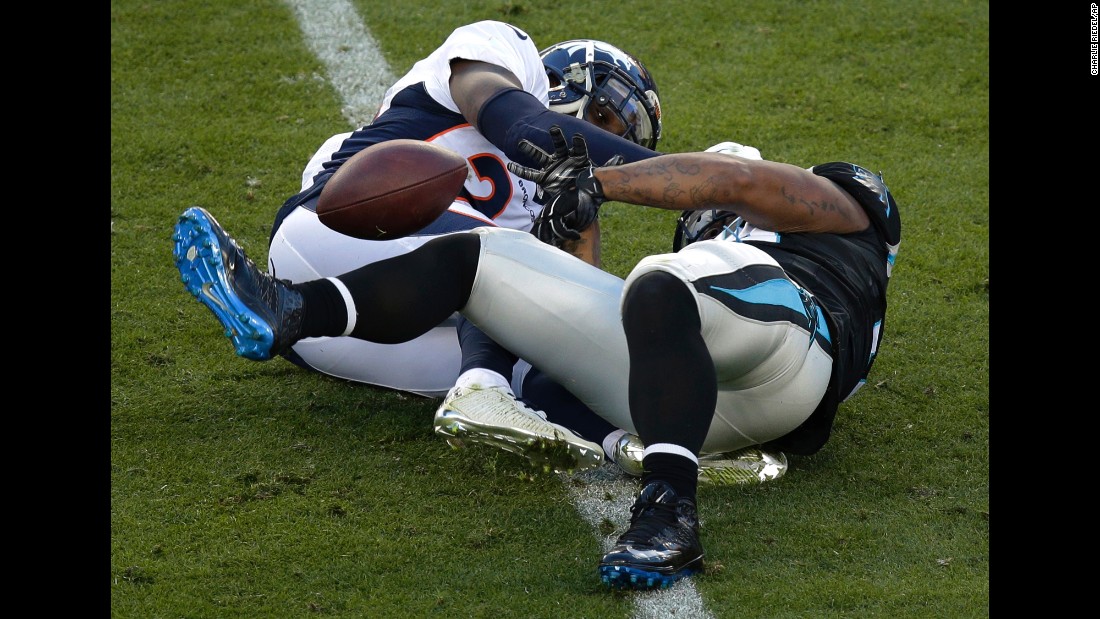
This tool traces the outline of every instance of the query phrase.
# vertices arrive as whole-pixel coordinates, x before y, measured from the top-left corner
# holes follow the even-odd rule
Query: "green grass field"
[[[350,128],[322,64],[306,45],[290,4],[276,0],[225,2],[111,0],[111,241],[110,614],[117,618],[332,617],[639,617],[646,610],[638,594],[608,591],[597,578],[600,541],[570,502],[566,479],[529,473],[515,456],[486,449],[452,450],[430,430],[436,401],[309,374],[282,360],[259,364],[236,357],[208,311],[185,292],[172,261],[171,236],[176,216],[190,205],[204,205],[263,264],[273,212],[300,186],[301,168],[326,137]],[[891,285],[886,337],[867,387],[841,408],[830,442],[814,457],[792,457],[788,475],[763,485],[703,489],[699,495],[708,572],[692,580],[711,617],[765,618],[989,616],[989,2],[946,0],[595,2],[406,1],[352,2],[397,76],[439,44],[454,27],[482,19],[509,20],[530,32],[540,46],[584,36],[610,41],[642,57],[658,81],[665,114],[664,151],[699,150],[726,139],[757,146],[768,159],[803,165],[845,159],[882,172],[902,211],[903,241]],[[669,250],[675,213],[610,204],[602,211],[605,269],[623,276],[642,255]]]

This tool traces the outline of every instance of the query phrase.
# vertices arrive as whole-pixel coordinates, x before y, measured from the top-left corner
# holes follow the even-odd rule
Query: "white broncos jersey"
[[[303,174],[303,192],[324,175],[330,174],[355,153],[374,143],[399,138],[424,140],[453,150],[467,159],[469,172],[464,188],[447,212],[419,234],[437,234],[484,225],[492,225],[528,231],[542,207],[534,203],[535,185],[507,171],[508,156],[486,139],[461,115],[449,89],[450,62],[457,58],[487,62],[507,69],[519,78],[524,89],[549,108],[548,81],[538,50],[528,34],[513,26],[499,21],[482,21],[455,29],[439,48],[417,63],[387,91],[375,119],[359,130],[331,137],[314,156]]]

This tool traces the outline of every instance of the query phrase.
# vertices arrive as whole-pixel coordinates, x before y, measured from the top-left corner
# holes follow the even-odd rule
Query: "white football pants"
[[[335,377],[409,392],[430,397],[442,397],[454,384],[459,374],[461,355],[454,316],[420,337],[402,344],[379,344],[348,337],[306,338],[295,344],[292,349],[307,363],[318,371]],[[364,265],[409,252],[436,236],[407,237],[390,241],[361,240],[338,233],[322,224],[315,213],[298,207],[284,221],[274,236],[268,252],[268,272],[278,278],[301,282],[340,275]]]
[[[500,228],[477,228],[482,240],[479,268],[464,315],[495,340],[556,380],[607,421],[632,433],[636,432],[628,410],[628,356],[619,307],[625,288],[641,274],[658,269],[680,277],[696,297],[704,337],[719,376],[716,412],[702,450],[709,453],[730,451],[775,439],[796,428],[813,412],[829,384],[832,360],[805,328],[786,321],[766,322],[744,318],[713,298],[696,292],[690,283],[697,278],[732,272],[753,264],[777,265],[773,258],[753,246],[726,241],[700,241],[675,253],[647,257],[623,280],[541,242],[528,233]]]

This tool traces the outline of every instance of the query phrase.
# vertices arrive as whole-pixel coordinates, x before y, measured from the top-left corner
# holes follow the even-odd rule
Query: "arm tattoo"
[[[852,216],[850,212],[841,208],[839,204],[828,201],[824,201],[818,202],[806,200],[797,196],[788,193],[787,189],[784,185],[780,190],[783,197],[792,205],[802,204],[810,215],[823,214],[827,212],[833,212],[839,215],[847,221],[852,221]]]
[[[650,204],[656,206],[704,206],[717,198],[729,194],[711,178],[705,179],[697,183],[695,179],[703,173],[700,165],[680,162],[672,164],[656,160],[650,160],[644,168],[630,172],[622,172],[611,178],[601,180],[605,192],[623,196],[625,200],[638,204]]]

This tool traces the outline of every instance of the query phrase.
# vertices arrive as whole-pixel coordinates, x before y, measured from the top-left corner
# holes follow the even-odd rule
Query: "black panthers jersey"
[[[769,447],[796,454],[806,455],[818,451],[828,439],[839,404],[857,391],[865,382],[883,336],[887,305],[886,290],[900,241],[900,218],[894,199],[880,177],[859,166],[850,163],[834,162],[811,167],[813,173],[831,180],[855,197],[867,212],[873,225],[864,231],[850,234],[792,233],[763,235],[750,234],[742,241],[752,244],[773,257],[795,281],[813,294],[825,313],[833,343],[833,364],[829,388],[814,413],[794,431],[769,443]]]

